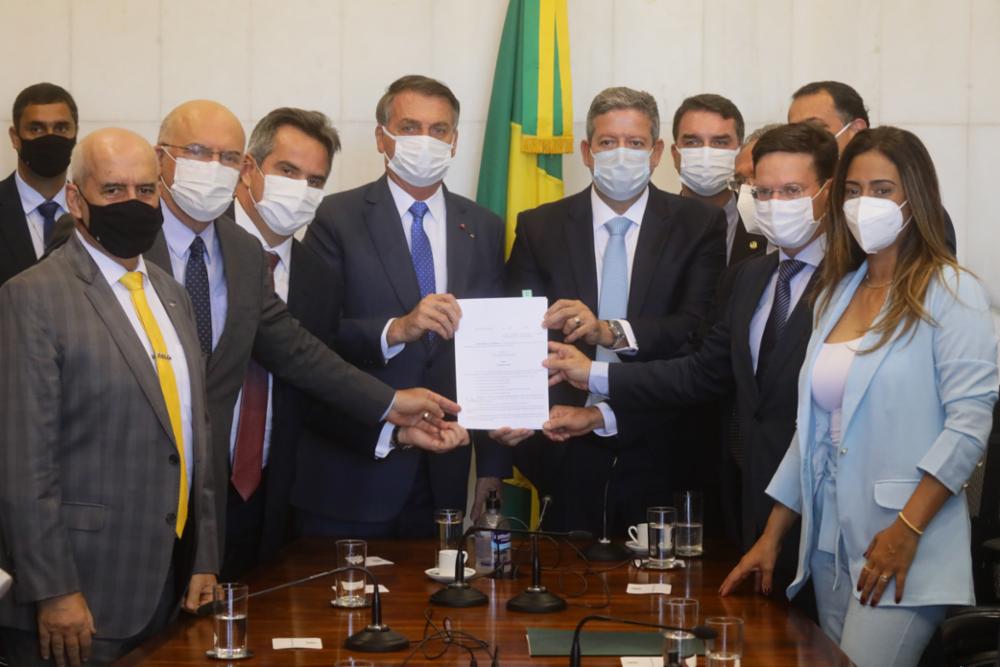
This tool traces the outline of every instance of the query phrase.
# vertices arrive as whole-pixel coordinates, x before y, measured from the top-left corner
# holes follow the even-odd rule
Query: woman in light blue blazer
[[[969,519],[964,487],[983,457],[998,391],[997,346],[988,297],[976,277],[960,268],[945,244],[943,213],[933,163],[919,139],[905,130],[886,127],[860,132],[844,150],[831,194],[827,253],[814,290],[816,324],[800,374],[796,434],[767,491],[776,502],[763,535],[729,575],[720,590],[725,595],[752,572],[768,593],[780,538],[802,516],[797,577],[787,590],[790,598],[811,578],[822,628],[861,667],[914,666],[949,606],[973,604]]]

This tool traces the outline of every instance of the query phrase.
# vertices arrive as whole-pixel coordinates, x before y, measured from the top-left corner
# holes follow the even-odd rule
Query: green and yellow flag
[[[506,220],[506,253],[511,252],[517,213],[563,197],[562,154],[573,152],[571,84],[566,0],[510,0],[504,24],[495,72],[478,183],[477,202]]]

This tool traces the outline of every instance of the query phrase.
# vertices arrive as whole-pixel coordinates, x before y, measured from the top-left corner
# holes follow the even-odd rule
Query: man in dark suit
[[[557,339],[576,344],[589,356],[615,363],[675,356],[708,310],[725,258],[725,217],[722,211],[695,200],[665,193],[649,184],[650,173],[659,162],[665,145],[659,136],[659,113],[652,95],[626,88],[609,88],[593,100],[587,118],[587,136],[581,143],[583,162],[593,171],[594,185],[577,194],[520,214],[512,252],[507,265],[507,285],[510,295],[530,289],[535,296],[547,296],[551,304],[543,323]],[[644,518],[646,506],[669,503],[682,482],[676,459],[686,453],[669,450],[658,431],[629,440],[589,435],[558,446],[537,437],[517,448],[514,462],[543,492],[553,497],[549,516],[554,525],[602,531],[605,488],[609,527],[616,531]],[[595,405],[594,409],[610,411],[600,396],[562,385],[552,389],[552,404]]]
[[[242,485],[240,470],[230,466],[230,446],[236,401],[245,382],[251,357],[266,371],[362,422],[376,424],[386,419],[394,424],[410,424],[443,414],[441,406],[453,412],[458,406],[424,389],[395,390],[351,366],[297,322],[274,291],[269,265],[260,243],[223,213],[230,206],[243,163],[244,134],[238,119],[226,108],[212,101],[195,101],[182,104],[163,119],[157,148],[162,172],[164,228],[145,258],[171,272],[191,295],[201,348],[207,357],[207,384],[216,469],[229,472],[220,484],[218,514],[225,517],[227,492],[224,479]]]
[[[798,376],[812,328],[812,309],[806,292],[825,253],[824,227],[817,220],[823,216],[837,159],[836,143],[831,134],[810,124],[783,125],[762,135],[753,150],[758,203],[791,196],[788,184],[807,186],[798,196],[814,198],[809,218],[775,231],[763,220],[765,234],[780,250],[739,264],[727,277],[722,314],[696,353],[678,359],[600,367],[571,347],[552,344],[554,353],[546,363],[559,378],[595,391],[608,391],[614,412],[622,411],[616,422],[622,438],[644,425],[634,413],[701,403],[735,392],[737,413],[742,441],[742,545],[747,550],[762,533],[773,503],[764,491],[790,443],[795,429]],[[547,432],[558,440],[606,425],[605,417],[593,409],[567,408],[553,407]],[[790,531],[777,565],[775,590],[781,591],[794,577],[797,558],[797,531]],[[804,598],[806,609],[812,603]]]
[[[386,159],[386,174],[374,182],[325,198],[303,242],[330,264],[344,293],[336,348],[345,358],[393,387],[426,386],[450,398],[455,395],[454,333],[462,314],[456,299],[502,296],[504,239],[501,219],[465,198],[449,192],[442,182],[456,150],[459,103],[447,85],[425,76],[410,75],[393,82],[376,106],[376,146]],[[466,448],[430,457],[422,446],[406,449],[389,426],[348,432],[315,420],[300,443],[297,482],[293,497],[303,534],[364,537],[420,537],[434,534],[433,509],[465,507],[471,453]],[[476,438],[477,480],[472,516],[476,515],[490,489],[500,489],[500,480],[510,474],[510,451],[482,433]]]
[[[44,262],[19,274],[0,289],[0,346],[4,381],[0,385],[0,565],[15,575],[13,595],[0,599],[0,630],[11,666],[66,664],[108,664],[166,626],[182,596],[189,611],[210,599],[218,564],[217,530],[204,372],[190,301],[181,287],[159,268],[145,263],[140,253],[150,245],[160,225],[157,159],[147,141],[127,130],[105,129],[88,136],[76,149],[67,200],[78,226],[63,247]]]
[[[745,125],[742,115],[734,103],[722,96],[713,94],[700,94],[685,99],[675,112],[673,119],[673,143],[671,150],[674,165],[680,176],[682,185],[680,196],[694,198],[725,210],[726,220],[727,265],[731,266],[746,258],[765,254],[766,242],[762,235],[749,233],[737,207],[737,199],[733,187],[735,161],[744,137]]]
[[[26,88],[19,93],[14,102],[9,134],[13,148],[18,154],[17,168],[9,177],[0,182],[0,285],[35,263],[43,255],[58,218],[67,213],[66,196],[66,175],[78,129],[77,106],[71,95],[61,87],[48,83],[39,83]]]

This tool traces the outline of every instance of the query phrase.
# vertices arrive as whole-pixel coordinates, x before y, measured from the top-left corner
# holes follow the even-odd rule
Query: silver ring
[[[879,582],[883,583],[884,584],[888,583],[890,576],[883,574],[878,577]]]
[[[582,321],[580,317],[576,316],[574,319],[575,327],[579,327],[581,325]]]
[[[425,411],[422,415],[422,419],[426,421],[429,421],[431,416],[430,413]]]

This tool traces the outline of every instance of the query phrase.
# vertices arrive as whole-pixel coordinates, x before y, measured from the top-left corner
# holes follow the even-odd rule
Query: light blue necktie
[[[598,318],[602,320],[625,319],[627,314],[628,292],[628,266],[625,236],[632,223],[627,217],[615,217],[604,224],[610,235],[604,254],[598,312]],[[619,362],[618,355],[602,347],[597,347],[597,361]]]

